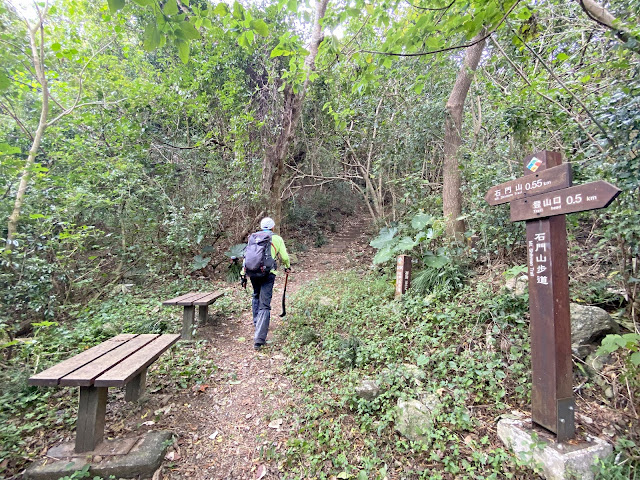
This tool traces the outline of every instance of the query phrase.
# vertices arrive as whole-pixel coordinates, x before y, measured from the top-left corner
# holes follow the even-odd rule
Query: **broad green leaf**
[[[160,42],[160,34],[155,23],[151,22],[146,26],[144,34],[144,42],[143,46],[146,51],[152,51],[157,48]]]
[[[397,227],[387,228],[386,227],[380,230],[379,236],[370,242],[370,246],[371,246],[377,249],[381,249],[388,246],[392,242],[393,238],[397,232]]]
[[[181,40],[180,39],[177,43],[178,50],[178,54],[181,60],[184,64],[188,63],[190,52],[190,47],[188,42]]]
[[[21,148],[12,146],[7,143],[0,143],[0,155],[8,155],[17,154],[21,153]]]
[[[636,366],[640,366],[640,352],[634,352],[630,357],[630,361]]]
[[[429,255],[424,258],[424,263],[429,267],[438,269],[443,267],[450,261],[447,256],[433,255]]]
[[[111,12],[111,13],[115,13],[119,10],[125,7],[125,0],[108,0],[108,5]]]
[[[151,5],[153,4],[153,0],[133,0],[136,4],[142,7],[146,7]]]
[[[417,213],[411,221],[411,226],[416,230],[421,230],[428,225],[433,225],[433,217],[425,213]]]
[[[213,13],[219,16],[225,16],[229,14],[229,9],[226,3],[222,2],[217,5],[213,11]]]
[[[255,32],[264,37],[268,36],[268,26],[263,20],[259,19],[257,20],[253,20],[251,23],[251,27]]]
[[[443,39],[437,36],[431,36],[425,41],[425,45],[430,49],[435,50],[439,49],[443,47]]]
[[[252,30],[248,30],[244,32],[244,34],[245,36],[249,45],[250,45],[253,43],[254,39],[255,36],[253,31]]]
[[[60,43],[56,42],[51,45],[51,50],[55,51],[59,51],[61,48],[61,47]]]
[[[412,238],[408,237],[403,237],[398,243],[396,247],[395,248],[396,251],[400,252],[404,252],[412,250],[416,245],[416,244]]]
[[[239,2],[235,1],[233,7],[233,17],[239,20],[244,20],[244,9],[242,5]]]
[[[417,365],[420,367],[427,365],[429,362],[429,358],[427,355],[423,354],[421,354],[417,359]]]
[[[241,46],[245,47],[249,47],[250,45],[245,34],[247,32],[243,32],[238,38],[238,44]]]
[[[204,257],[200,255],[196,255],[193,260],[192,268],[192,272],[193,271],[199,270],[203,268],[208,264],[211,259],[211,257]]]
[[[394,254],[390,246],[383,248],[377,252],[373,259],[373,263],[375,264],[379,264],[384,263],[388,261],[394,257]]]
[[[177,2],[176,0],[167,0],[163,8],[163,13],[167,15],[174,15],[178,13],[178,9]]]
[[[199,39],[201,36],[197,29],[189,22],[188,21],[184,21],[179,24],[181,30],[184,34],[187,39]]]
[[[566,53],[562,52],[556,56],[556,63],[561,63],[568,59],[569,57]]]

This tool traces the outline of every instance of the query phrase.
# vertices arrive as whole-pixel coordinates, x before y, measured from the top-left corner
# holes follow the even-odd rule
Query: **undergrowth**
[[[287,414],[297,426],[279,460],[285,478],[414,479],[446,479],[531,478],[531,466],[526,467],[503,446],[496,434],[496,423],[500,416],[516,410],[528,412],[530,401],[530,348],[527,321],[528,295],[517,296],[481,283],[466,286],[452,297],[448,290],[433,291],[427,296],[407,295],[400,301],[393,300],[393,278],[341,274],[308,286],[296,296],[294,309],[280,333],[288,359],[285,368],[301,398]],[[398,400],[424,400],[436,398],[439,405],[433,412],[433,423],[412,441],[395,431]],[[373,380],[381,391],[375,398],[360,398],[355,389],[366,379]]]

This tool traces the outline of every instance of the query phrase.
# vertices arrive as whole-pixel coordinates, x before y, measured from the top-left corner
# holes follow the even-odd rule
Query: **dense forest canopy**
[[[100,295],[99,285],[118,283],[126,270],[182,274],[206,258],[215,258],[206,265],[215,269],[217,254],[239,241],[260,212],[272,214],[279,220],[315,191],[350,191],[350,201],[362,201],[374,222],[400,221],[407,213],[423,211],[445,218],[448,235],[479,234],[483,253],[509,252],[521,245],[521,226],[508,224],[505,209],[489,211],[481,195],[491,185],[519,175],[521,158],[537,149],[559,150],[574,167],[576,179],[606,178],[625,190],[620,202],[600,220],[599,231],[623,250],[627,269],[638,259],[637,90],[638,46],[636,2],[617,2],[609,10],[593,2],[443,1],[423,6],[406,2],[307,4],[294,1],[260,5],[113,0],[107,3],[71,1],[39,4],[25,11],[9,2],[2,5],[1,140],[5,252],[3,263],[7,333],[35,312],[44,317],[53,315],[57,304],[78,294]]]
[[[509,222],[508,206],[488,207],[483,197],[490,186],[521,176],[523,157],[539,150],[559,151],[572,166],[575,184],[603,178],[621,188],[622,194],[608,210],[569,216],[573,262],[594,265],[608,287],[625,292],[625,317],[637,335],[640,267],[640,1],[405,0],[214,2],[203,0],[55,0],[25,5],[12,0],[1,0],[0,9],[0,275],[0,352],[10,359],[17,338],[32,334],[34,325],[75,320],[78,312],[128,283],[151,283],[189,276],[220,277],[226,275],[226,252],[243,241],[264,214],[273,216],[279,229],[296,239],[293,250],[323,242],[337,216],[363,212],[378,230],[376,263],[388,267],[398,253],[414,254],[422,266],[442,269],[456,262],[463,247],[473,245],[471,257],[478,268],[523,263],[524,225]],[[625,347],[637,353],[640,336]]]

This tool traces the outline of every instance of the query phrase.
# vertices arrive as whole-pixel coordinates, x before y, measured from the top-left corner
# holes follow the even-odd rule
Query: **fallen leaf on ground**
[[[283,419],[276,419],[272,421],[268,424],[268,428],[279,429],[283,422]]]
[[[256,475],[256,479],[254,480],[260,480],[266,475],[267,471],[266,467],[264,465],[260,465],[257,469]]]
[[[155,425],[155,422],[153,421],[148,421],[144,422],[140,425],[146,426],[150,426]]]

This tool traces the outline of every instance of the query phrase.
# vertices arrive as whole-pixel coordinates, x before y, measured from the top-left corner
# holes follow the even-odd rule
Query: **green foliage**
[[[603,340],[601,345],[598,350],[598,355],[604,355],[609,354],[620,349],[627,351],[629,356],[629,360],[632,365],[636,367],[637,373],[640,373],[640,334],[634,333],[622,334],[624,335],[611,334],[606,336]]]
[[[605,459],[598,459],[593,469],[596,480],[638,480],[640,477],[640,457],[638,456],[640,450],[634,442],[624,437],[620,437],[616,443],[614,452]],[[629,456],[630,453],[635,453],[635,456]]]
[[[294,298],[296,308],[280,333],[288,359],[285,366],[295,386],[303,395],[298,408],[286,412],[298,427],[281,458],[290,478],[301,476],[327,477],[344,473],[345,478],[382,478],[380,473],[397,460],[412,467],[403,473],[414,478],[437,478],[442,472],[470,478],[497,478],[505,472],[518,473],[521,467],[505,449],[492,446],[484,419],[472,413],[478,404],[491,419],[506,406],[507,396],[510,406],[527,403],[530,377],[528,333],[524,318],[527,307],[526,299],[496,294],[486,287],[475,285],[476,291],[467,288],[458,295],[424,298],[414,295],[406,295],[402,303],[391,301],[393,292],[388,278],[348,274],[310,284]],[[393,432],[397,398],[411,398],[430,393],[437,394],[444,406],[422,444],[411,442]],[[355,396],[354,388],[365,377],[374,378],[382,393],[372,401]],[[360,445],[358,457],[350,455],[354,444]]]
[[[373,260],[374,264],[383,264],[394,258],[399,254],[417,254],[427,266],[434,268],[441,268],[450,261],[443,248],[433,251],[437,239],[444,234],[444,224],[441,219],[436,219],[424,213],[419,213],[414,216],[409,224],[400,224],[396,227],[384,227],[376,238],[370,242],[370,245],[378,250]],[[396,236],[397,232],[403,236]]]

